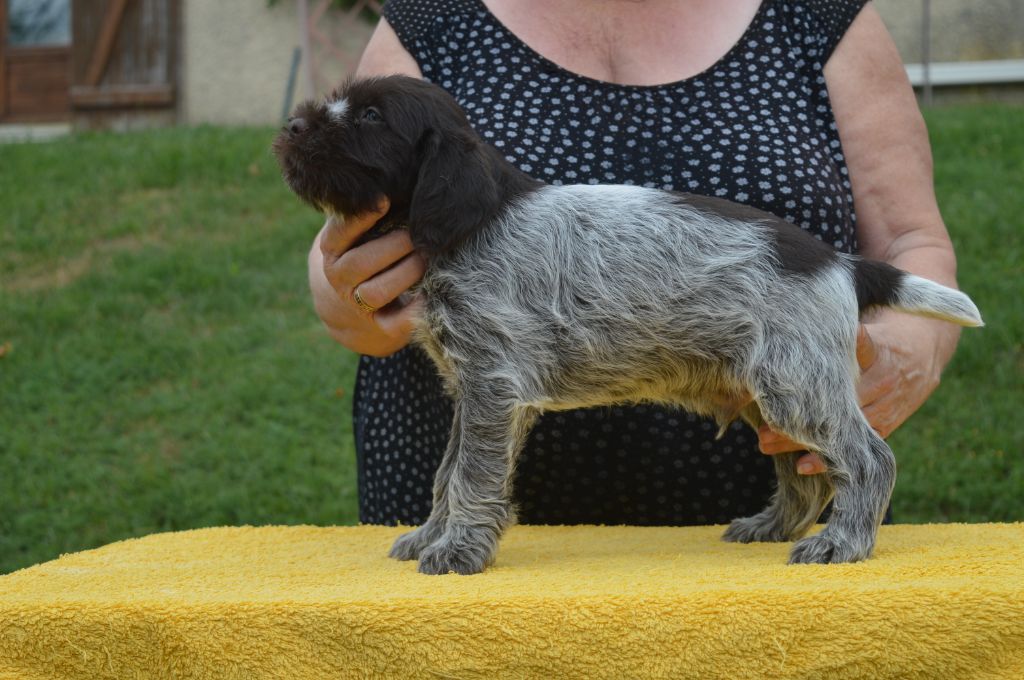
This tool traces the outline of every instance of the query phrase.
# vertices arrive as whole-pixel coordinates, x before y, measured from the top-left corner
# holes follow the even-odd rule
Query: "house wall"
[[[271,8],[265,0],[183,0],[182,121],[188,124],[212,123],[225,124],[271,124],[280,120],[285,99],[285,93],[294,50],[299,44],[299,27],[295,0],[280,0]],[[347,60],[323,55],[323,83],[339,83],[354,65],[373,28],[366,21],[344,22],[336,11],[328,11],[318,25],[347,56]],[[307,97],[302,78],[298,76],[295,87],[295,101]]]
[[[1024,58],[1024,0],[931,0],[931,62],[975,61]],[[922,58],[921,23],[923,0],[875,0],[875,4],[894,38],[905,63],[920,63]]]
[[[184,123],[272,124],[280,120],[293,51],[299,40],[296,0],[280,0],[271,8],[265,0],[183,0],[182,117]],[[931,59],[937,61],[1008,59],[1024,57],[1024,0],[932,0]],[[326,54],[321,50],[324,77],[320,89],[341,81],[353,67],[373,28],[365,22],[350,23],[340,20],[340,13],[330,10],[319,24],[346,57]],[[918,63],[922,56],[920,30],[923,0],[875,0],[875,4],[886,22],[906,63]],[[296,85],[296,100],[305,97],[300,77]]]

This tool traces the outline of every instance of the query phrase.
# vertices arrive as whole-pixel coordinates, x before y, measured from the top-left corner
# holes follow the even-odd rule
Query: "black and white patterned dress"
[[[693,77],[662,86],[615,85],[569,72],[538,54],[503,26],[480,0],[390,0],[383,14],[426,78],[452,93],[477,131],[523,171],[549,183],[637,184],[726,198],[771,212],[801,226],[846,253],[855,248],[855,221],[850,183],[826,88],[822,67],[866,0],[765,0],[740,40],[712,67]],[[714,422],[671,408],[629,405],[545,414],[532,431],[517,468],[514,491],[521,523],[675,525],[721,523],[762,510],[773,490],[774,474],[770,458],[759,453],[755,433],[737,421],[718,442]],[[432,364],[422,351],[411,346],[385,359],[361,357],[353,401],[361,522],[421,524],[430,512],[433,479],[448,437],[453,412]]]

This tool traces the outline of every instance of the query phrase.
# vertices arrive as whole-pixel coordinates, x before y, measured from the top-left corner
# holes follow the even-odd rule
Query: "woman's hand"
[[[938,385],[943,364],[941,346],[952,336],[953,343],[958,330],[949,324],[882,311],[873,321],[860,326],[857,342],[857,357],[861,370],[858,392],[861,407],[869,423],[883,437],[887,437],[917,410]],[[804,450],[802,446],[775,432],[765,425],[758,431],[760,451],[768,455]],[[818,474],[826,469],[818,454],[808,453],[798,459],[797,468],[801,474]]]
[[[407,345],[421,307],[421,299],[414,297],[408,300],[399,298],[421,279],[425,270],[425,261],[414,250],[406,230],[397,230],[356,246],[359,237],[371,228],[388,210],[386,199],[377,211],[348,217],[343,220],[329,219],[315,240],[308,259],[310,288],[313,294],[315,309],[333,338],[346,347],[356,352],[376,356],[387,356]]]

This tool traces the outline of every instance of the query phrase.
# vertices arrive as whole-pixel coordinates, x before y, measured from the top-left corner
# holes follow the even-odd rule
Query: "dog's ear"
[[[423,135],[418,148],[420,161],[417,182],[412,194],[409,211],[410,236],[415,247],[422,253],[431,257],[449,252],[477,230],[486,225],[497,213],[501,206],[501,199],[497,176],[500,171],[488,148],[473,135],[461,131],[442,134],[435,130],[429,130]]]

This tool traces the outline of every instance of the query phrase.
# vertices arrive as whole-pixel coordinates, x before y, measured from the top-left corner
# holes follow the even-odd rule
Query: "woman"
[[[479,133],[526,172],[547,182],[640,184],[727,198],[773,212],[845,251],[855,251],[955,287],[955,257],[934,197],[927,133],[895,47],[875,9],[863,0],[687,0],[392,0],[366,49],[357,74],[363,76],[402,73],[435,81],[454,95]],[[718,442],[713,423],[675,410],[642,404],[545,415],[535,427],[519,463],[514,492],[523,523],[687,524],[721,523],[760,511],[772,491],[773,469],[765,455],[789,454],[798,447],[765,428],[755,433],[738,423]],[[316,308],[334,339],[362,356],[354,406],[362,522],[420,524],[429,515],[432,479],[447,440],[452,411],[429,360],[415,347],[406,347],[419,306],[401,295],[421,277],[425,264],[402,231],[356,246],[358,239],[386,209],[325,225],[309,254],[309,275]],[[862,371],[859,394],[867,419],[885,437],[926,401],[955,348],[959,330],[948,324],[882,311],[864,322],[857,352]],[[816,454],[793,455],[800,473],[816,475],[825,469]]]

